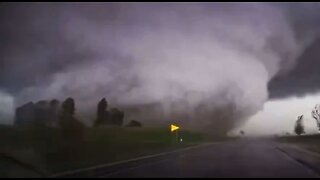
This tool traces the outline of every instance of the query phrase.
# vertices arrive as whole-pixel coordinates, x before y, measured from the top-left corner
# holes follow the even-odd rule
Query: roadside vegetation
[[[42,100],[35,103],[29,102],[21,106],[16,109],[15,121],[14,125],[8,126],[4,125],[0,126],[0,177],[14,177],[18,174],[22,174],[22,177],[28,177],[28,172],[32,178],[35,173],[42,176],[72,170],[108,163],[169,151],[176,149],[211,141],[220,141],[225,139],[220,137],[215,139],[205,133],[192,131],[180,127],[178,132],[172,133],[169,128],[170,124],[165,127],[145,127],[139,120],[128,120],[128,123],[124,123],[125,112],[115,107],[109,108],[108,102],[103,97],[97,104],[96,118],[92,120],[92,126],[87,126],[78,119],[76,113],[76,103],[74,99],[70,97],[64,100],[61,104],[58,100],[54,99],[50,101]],[[16,173],[19,169],[25,173]]]
[[[6,177],[12,168],[22,168],[27,169],[31,172],[38,171],[37,173],[43,173],[47,175],[60,172],[93,166],[104,163],[109,163],[152,154],[168,151],[218,139],[212,139],[205,134],[181,130],[178,136],[184,140],[181,142],[177,142],[176,137],[171,134],[168,127],[156,128],[149,128],[145,127],[141,128],[131,127],[111,127],[85,128],[82,137],[82,141],[70,142],[70,138],[66,138],[59,128],[47,127],[38,127],[34,126],[24,127],[0,126],[0,154],[2,158],[6,157],[6,160],[0,161],[0,165],[3,172],[0,177]],[[2,163],[8,163],[13,165],[6,165]],[[17,160],[22,163],[13,162]]]
[[[308,150],[311,151],[315,152],[320,153],[320,134],[309,134],[311,135],[295,136],[284,136],[276,138],[278,142],[285,143],[296,145],[300,147]]]

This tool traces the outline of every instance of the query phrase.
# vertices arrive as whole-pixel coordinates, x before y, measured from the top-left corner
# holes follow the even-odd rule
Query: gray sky
[[[86,121],[91,117],[97,102],[105,96],[110,104],[127,110],[127,118],[135,118],[144,120],[157,119],[179,119],[192,124],[207,127],[218,124],[225,131],[242,124],[249,117],[260,111],[268,100],[285,99],[296,96],[304,96],[318,92],[320,87],[317,68],[320,64],[319,58],[319,4],[307,3],[292,4],[286,3],[267,4],[257,3],[119,3],[2,3],[0,7],[0,48],[0,100],[3,117],[12,117],[12,113],[4,113],[15,107],[30,101],[57,98],[62,100],[69,96],[76,99],[79,114],[83,114]]]

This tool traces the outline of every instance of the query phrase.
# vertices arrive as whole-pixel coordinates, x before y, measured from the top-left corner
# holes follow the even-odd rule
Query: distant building
[[[49,120],[48,124],[52,126],[56,126],[57,125],[58,117],[59,119],[60,107],[60,102],[58,100],[54,99],[50,101],[50,110],[49,115],[50,113],[49,117],[48,122]]]
[[[41,101],[40,101],[35,104],[34,113],[34,121],[39,123],[46,124],[47,122],[50,118],[50,107],[48,102],[43,100]]]
[[[30,102],[21,106],[17,108],[16,107],[15,118],[15,125],[29,125],[36,122],[38,123],[45,124],[51,126],[55,126],[57,122],[58,118],[58,114],[60,109],[59,105],[59,101],[55,100],[50,101],[50,102],[42,100],[36,103]]]
[[[25,125],[29,124],[33,122],[35,118],[35,112],[34,114],[35,108],[35,106],[33,102],[29,102],[17,108],[16,107],[15,116],[15,120],[14,124],[17,125]]]

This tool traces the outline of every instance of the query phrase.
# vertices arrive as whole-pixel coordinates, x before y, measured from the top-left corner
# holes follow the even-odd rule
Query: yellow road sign
[[[171,132],[178,130],[180,127],[179,127],[175,125],[171,124]]]

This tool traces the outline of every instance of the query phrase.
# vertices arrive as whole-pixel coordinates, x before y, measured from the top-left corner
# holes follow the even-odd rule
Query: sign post
[[[181,128],[179,126],[171,124],[170,129],[172,133],[172,135],[176,136],[173,138],[176,144],[177,143],[179,142],[178,130]]]

